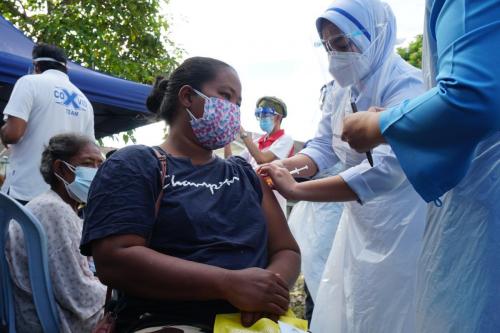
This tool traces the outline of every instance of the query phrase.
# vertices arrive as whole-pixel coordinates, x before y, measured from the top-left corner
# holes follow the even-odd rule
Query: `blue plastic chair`
[[[29,274],[35,307],[42,327],[44,332],[51,333],[59,332],[59,324],[57,309],[50,280],[47,258],[47,239],[43,228],[39,221],[26,209],[16,201],[4,194],[0,192],[0,252],[0,278],[1,282],[0,297],[0,324],[9,333],[15,333],[15,316],[14,303],[12,289],[12,282],[7,261],[4,254],[9,224],[13,218],[21,227],[24,234],[25,246],[27,250]]]

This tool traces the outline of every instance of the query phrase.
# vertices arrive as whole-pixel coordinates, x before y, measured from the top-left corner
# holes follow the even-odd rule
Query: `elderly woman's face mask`
[[[63,183],[69,196],[74,200],[80,203],[86,203],[87,201],[88,194],[91,183],[95,176],[98,168],[87,167],[83,166],[75,166],[65,161],[61,162],[75,175],[73,182],[69,182],[61,176],[56,173],[54,173],[56,177],[60,179]]]

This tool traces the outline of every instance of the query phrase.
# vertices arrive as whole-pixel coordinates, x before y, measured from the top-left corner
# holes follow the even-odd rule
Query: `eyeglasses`
[[[273,117],[279,114],[273,108],[269,107],[257,107],[255,111],[255,115],[257,119],[259,119],[269,117]]]
[[[346,52],[352,50],[353,43],[352,38],[357,37],[363,35],[363,30],[359,30],[352,33],[346,34],[339,34],[331,36],[327,39],[320,41],[325,48],[327,52],[339,51],[340,52]]]

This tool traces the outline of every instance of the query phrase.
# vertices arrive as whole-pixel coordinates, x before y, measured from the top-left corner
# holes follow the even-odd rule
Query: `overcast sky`
[[[284,0],[253,0],[249,1],[233,0],[171,0],[164,10],[171,24],[170,35],[177,45],[185,50],[185,57],[196,56],[207,56],[217,58],[232,65],[238,72],[243,86],[242,123],[247,130],[260,131],[253,115],[256,99],[264,95],[272,95],[282,98],[288,106],[289,114],[283,123],[283,127],[294,139],[303,141],[313,137],[320,116],[319,105],[319,90],[323,84],[331,80],[327,67],[327,56],[322,48],[313,46],[319,39],[315,26],[315,20],[327,7],[331,1],[319,0],[296,1]],[[423,22],[424,0],[387,0],[396,15],[398,27],[398,42],[406,44],[423,31]],[[136,134],[139,143],[151,145],[161,143],[163,124],[156,124],[137,129]],[[116,146],[117,143],[105,142]]]

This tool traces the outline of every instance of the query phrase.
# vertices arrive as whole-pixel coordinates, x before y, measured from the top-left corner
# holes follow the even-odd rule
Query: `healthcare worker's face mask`
[[[70,197],[76,201],[80,203],[86,203],[87,201],[88,194],[91,183],[94,178],[97,171],[97,168],[86,167],[82,166],[74,166],[64,161],[62,161],[75,175],[74,182],[69,183],[62,177],[56,173],[54,173],[64,184],[67,192]]]
[[[366,56],[360,53],[354,52],[345,52],[333,51],[329,53],[329,71],[337,83],[342,87],[346,87],[354,84],[362,80],[370,71],[370,64]]]
[[[371,41],[368,47],[361,53],[355,52],[357,48],[352,40],[357,38],[363,34],[360,30],[346,35],[344,39],[349,39],[340,45],[329,40],[326,46],[329,58],[329,71],[332,75],[337,83],[342,87],[347,87],[358,83],[370,74],[371,68],[371,59],[373,56],[374,48],[381,44],[381,40],[386,36],[387,23],[381,23],[377,25],[377,37]],[[346,49],[340,49],[345,43]],[[337,37],[334,41],[339,41]]]
[[[259,123],[261,129],[268,134],[270,134],[273,130],[275,125],[274,121],[276,116],[279,115],[274,109],[268,106],[260,106],[262,107],[257,107],[255,111],[255,115]]]
[[[240,111],[239,106],[229,101],[216,97],[208,97],[197,90],[193,88],[194,92],[205,99],[204,112],[202,118],[196,118],[189,109],[186,109],[191,118],[190,123],[194,134],[197,140],[205,149],[212,150],[218,149],[223,147],[234,140],[240,129]]]
[[[269,134],[273,131],[274,127],[274,117],[272,116],[268,117],[264,117],[259,119],[261,120],[259,121],[261,129],[268,134]]]

